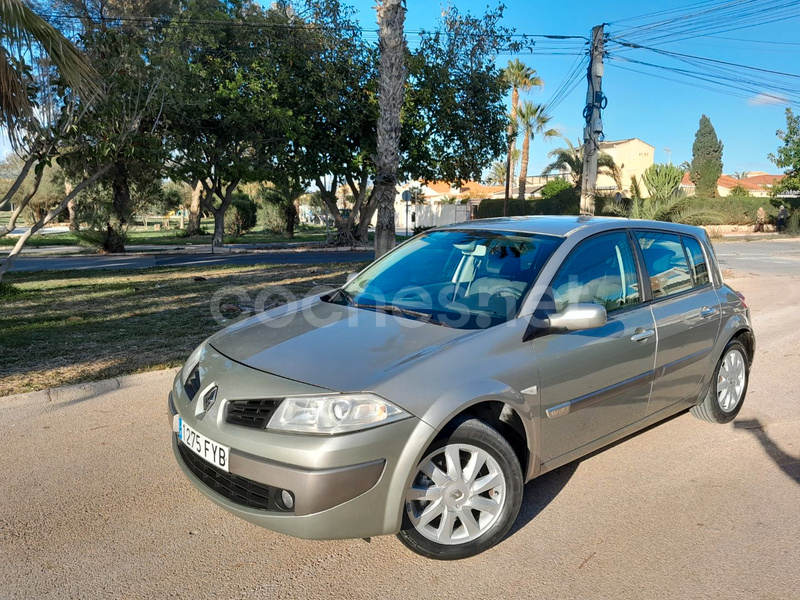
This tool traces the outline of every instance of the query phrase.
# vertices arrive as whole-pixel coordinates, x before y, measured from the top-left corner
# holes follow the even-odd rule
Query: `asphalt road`
[[[29,271],[106,269],[140,269],[163,266],[205,266],[228,265],[285,264],[312,264],[342,262],[360,262],[373,260],[375,252],[369,251],[344,252],[340,251],[296,251],[256,253],[213,254],[147,254],[103,255],[43,256],[19,256],[10,270],[18,272]]]
[[[163,372],[124,378],[120,390],[0,399],[0,596],[7,598],[456,598],[636,599],[663,598],[787,599],[800,597],[800,418],[797,407],[796,374],[800,356],[796,338],[800,323],[800,275],[729,277],[729,282],[745,293],[753,311],[759,347],[748,395],[740,416],[729,426],[712,425],[683,414],[594,455],[543,476],[526,485],[522,512],[511,534],[500,545],[473,559],[447,563],[426,560],[409,552],[394,537],[324,542],[299,540],[257,528],[214,507],[183,478],[172,456],[165,400],[173,375]]]
[[[715,244],[715,251],[722,267],[739,271],[743,273],[750,273],[763,275],[768,274],[778,275],[783,274],[800,274],[800,240],[791,238],[776,240],[763,240],[747,242],[722,242]]]
[[[49,256],[30,254],[17,258],[11,271],[75,270],[96,269],[140,269],[158,266],[170,266],[284,264],[307,264],[337,262],[358,262],[369,261],[374,258],[374,252],[288,251],[223,254],[129,254],[120,256],[98,255],[83,255]],[[739,270],[746,273],[790,274],[800,272],[800,241],[793,239],[777,240],[722,242],[715,245],[717,254],[723,268]]]

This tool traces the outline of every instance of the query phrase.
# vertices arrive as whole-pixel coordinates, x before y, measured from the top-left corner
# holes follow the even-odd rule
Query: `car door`
[[[608,316],[607,323],[599,328],[581,331],[549,331],[535,338],[533,344],[539,367],[541,387],[541,449],[543,462],[547,462],[601,438],[645,416],[653,373],[656,341],[654,319],[649,307],[642,303],[641,286],[631,239],[624,229],[594,236],[583,241],[570,253],[550,286],[552,302],[549,312],[561,312],[568,304],[592,302],[605,306]]]
[[[682,401],[696,399],[704,373],[708,372],[709,362],[716,359],[711,353],[721,321],[719,299],[709,277],[708,263],[699,241],[694,237],[670,232],[641,230],[634,233],[649,277],[653,298],[651,306],[656,325],[658,344],[656,360],[656,374],[647,414],[656,413]]]

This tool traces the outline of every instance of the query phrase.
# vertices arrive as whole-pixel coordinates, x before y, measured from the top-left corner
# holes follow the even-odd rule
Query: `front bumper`
[[[204,495],[226,510],[245,520],[274,531],[308,539],[343,539],[395,533],[401,528],[405,491],[409,476],[434,433],[430,426],[413,417],[368,430],[338,436],[316,436],[281,433],[249,429],[224,423],[221,414],[195,415],[183,389],[179,373],[169,400],[173,452],[183,473]],[[230,447],[229,473],[224,473],[187,451],[177,436],[178,415],[197,431],[215,441]],[[283,490],[290,491],[294,499],[293,511],[279,510],[271,498]],[[271,499],[259,508],[248,505],[248,493]],[[252,370],[238,365],[237,384]],[[263,380],[266,374],[253,372]]]

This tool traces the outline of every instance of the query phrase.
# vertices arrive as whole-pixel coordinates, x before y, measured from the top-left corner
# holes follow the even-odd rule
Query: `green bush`
[[[758,208],[763,206],[769,218],[769,222],[774,222],[777,214],[777,208],[773,206],[774,200],[767,198],[762,198],[735,196],[708,198],[690,197],[685,200],[687,207],[700,208],[719,215],[721,220],[713,223],[700,223],[705,224],[748,225],[755,223]]]
[[[478,218],[486,218],[499,217],[503,216],[504,199],[483,199],[478,207]],[[533,205],[534,201],[527,200],[509,199],[509,216],[519,216],[535,214]]]
[[[580,197],[575,187],[570,186],[547,198],[521,201],[517,199],[509,199],[509,216],[544,215],[579,215]],[[484,199],[478,207],[478,218],[487,218],[503,216],[503,199]]]
[[[255,227],[257,222],[257,207],[255,202],[246,194],[237,191],[234,195],[230,206],[225,213],[224,231],[228,235],[238,236],[249,231]]]
[[[276,234],[281,234],[285,232],[286,226],[286,220],[283,209],[279,204],[271,203],[264,203],[261,208],[260,213],[260,221],[263,229]]]
[[[566,190],[574,189],[573,185],[564,179],[559,178],[548,181],[541,190],[542,198],[547,199],[551,198]]]
[[[104,226],[97,229],[83,229],[76,233],[79,243],[96,248],[102,253],[106,252],[111,253],[124,251],[124,245],[128,238],[126,229],[118,226],[113,226],[109,223]]]

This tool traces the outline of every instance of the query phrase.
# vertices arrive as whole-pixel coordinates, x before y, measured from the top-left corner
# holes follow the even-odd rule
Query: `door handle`
[[[714,315],[718,313],[717,309],[710,307],[705,306],[701,309],[700,313],[699,313],[702,318],[706,318]]]
[[[631,340],[637,342],[644,341],[655,335],[655,331],[652,329],[645,330],[637,330],[637,333],[631,336]]]

